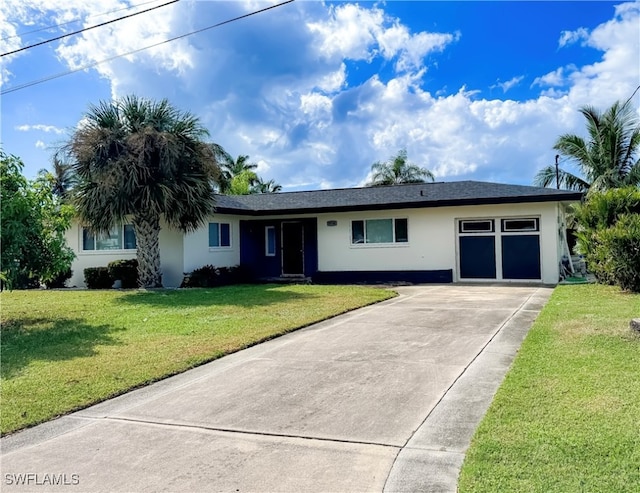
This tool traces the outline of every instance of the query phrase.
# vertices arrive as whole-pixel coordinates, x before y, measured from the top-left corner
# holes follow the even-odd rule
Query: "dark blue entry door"
[[[460,256],[460,278],[465,279],[496,279],[496,273],[495,236],[459,236]]]
[[[304,275],[304,230],[302,222],[282,222],[282,275]]]

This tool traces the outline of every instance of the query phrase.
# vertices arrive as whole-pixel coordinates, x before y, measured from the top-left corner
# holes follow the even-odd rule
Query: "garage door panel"
[[[512,279],[535,280],[541,279],[540,248],[540,242],[539,235],[503,235],[501,239],[502,263],[502,271],[504,279]]]
[[[467,279],[496,279],[495,236],[459,236],[460,256],[460,277]]]

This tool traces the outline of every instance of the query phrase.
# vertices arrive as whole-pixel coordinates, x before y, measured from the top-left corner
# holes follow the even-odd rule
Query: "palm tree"
[[[277,193],[282,190],[282,186],[276,182],[272,179],[265,182],[261,177],[258,177],[254,184],[252,188],[253,193]]]
[[[68,196],[75,183],[75,177],[73,173],[72,166],[66,159],[66,157],[63,152],[59,151],[54,154],[52,161],[52,170],[40,169],[39,175],[50,177],[51,185],[53,194],[61,199],[65,200]]]
[[[90,106],[83,123],[72,136],[66,148],[73,160],[72,171],[78,179],[72,195],[80,221],[96,234],[105,233],[130,218],[136,233],[139,282],[142,287],[161,287],[159,239],[161,216],[169,227],[185,232],[195,231],[215,209],[215,200],[212,187],[219,174],[215,147],[202,141],[209,134],[196,117],[187,112],[181,112],[164,99],[158,102],[129,95],[123,99]]]
[[[572,134],[565,134],[559,137],[554,146],[558,152],[576,164],[582,176],[575,175],[558,167],[558,187],[582,191],[595,190],[603,190],[631,185],[640,186],[640,126],[637,114],[628,101],[623,104],[616,102],[603,113],[590,106],[581,107],[580,111],[586,119],[587,131],[589,136],[588,140]],[[556,182],[556,166],[548,166],[538,172],[534,180],[535,185],[547,187]]]
[[[397,155],[385,162],[376,162],[371,166],[372,178],[367,186],[393,185],[407,183],[422,183],[428,181],[434,181],[434,176],[432,172],[427,169],[411,163],[407,163],[407,151],[404,149],[399,151]]]
[[[235,177],[236,178],[242,175],[242,180],[248,176],[258,177],[257,176],[254,171],[258,167],[257,164],[251,163],[250,164],[248,155],[239,155],[234,161],[233,157],[224,151],[222,151],[222,161],[220,165],[221,171],[219,183],[219,191],[224,194],[229,192]],[[253,177],[249,185],[252,185],[256,178]],[[245,172],[251,172],[253,175],[249,175]]]

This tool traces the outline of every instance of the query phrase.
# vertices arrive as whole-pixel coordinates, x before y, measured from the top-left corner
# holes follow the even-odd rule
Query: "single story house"
[[[523,282],[554,284],[559,280],[562,257],[569,255],[566,239],[565,215],[569,204],[581,200],[579,192],[527,186],[471,181],[460,181],[236,196],[217,195],[217,209],[206,225],[193,233],[186,234],[163,228],[159,237],[164,286],[179,287],[184,274],[208,264],[220,267],[240,265],[257,278],[307,277],[317,282]],[[84,286],[83,268],[104,265],[115,259],[135,258],[135,235],[131,225],[122,225],[106,237],[94,237],[76,223],[67,233],[68,243],[76,253],[70,285]]]

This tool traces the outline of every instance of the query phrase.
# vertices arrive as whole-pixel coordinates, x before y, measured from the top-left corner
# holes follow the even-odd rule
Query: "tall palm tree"
[[[404,149],[399,151],[397,155],[384,162],[376,162],[371,166],[372,178],[368,185],[369,186],[393,185],[407,183],[420,183],[428,181],[434,181],[434,176],[432,172],[427,169],[411,163],[407,162],[407,151]]]
[[[575,163],[580,171],[581,177],[558,167],[558,187],[582,191],[595,190],[603,190],[631,185],[640,186],[640,123],[637,115],[629,100],[623,104],[618,101],[603,113],[590,106],[584,106],[580,110],[586,120],[587,131],[589,136],[588,141],[574,134],[565,134],[559,137],[554,146],[558,153]],[[552,165],[540,170],[534,179],[534,184],[546,187],[556,183],[556,168]]]
[[[282,186],[276,182],[272,179],[265,182],[261,177],[258,177],[254,184],[252,188],[253,193],[277,193],[282,190]]]
[[[213,146],[201,140],[209,134],[197,118],[188,112],[181,112],[164,99],[158,102],[134,96],[129,96],[120,100],[105,102],[90,107],[81,126],[72,136],[66,147],[73,161],[72,170],[77,178],[73,198],[80,221],[95,233],[105,233],[131,217],[136,236],[139,280],[142,287],[158,287],[162,286],[159,243],[160,221],[162,216],[169,227],[185,232],[193,231],[202,225],[215,206],[212,185],[220,173]]]
[[[244,180],[248,176],[256,176],[254,170],[258,168],[257,164],[251,163],[250,164],[248,155],[240,155],[235,159],[229,154],[223,151],[220,165],[221,171],[219,182],[219,189],[220,193],[228,193],[232,185],[234,178],[242,176]],[[252,185],[255,180],[254,177],[248,185]],[[246,172],[253,173],[250,175]]]

